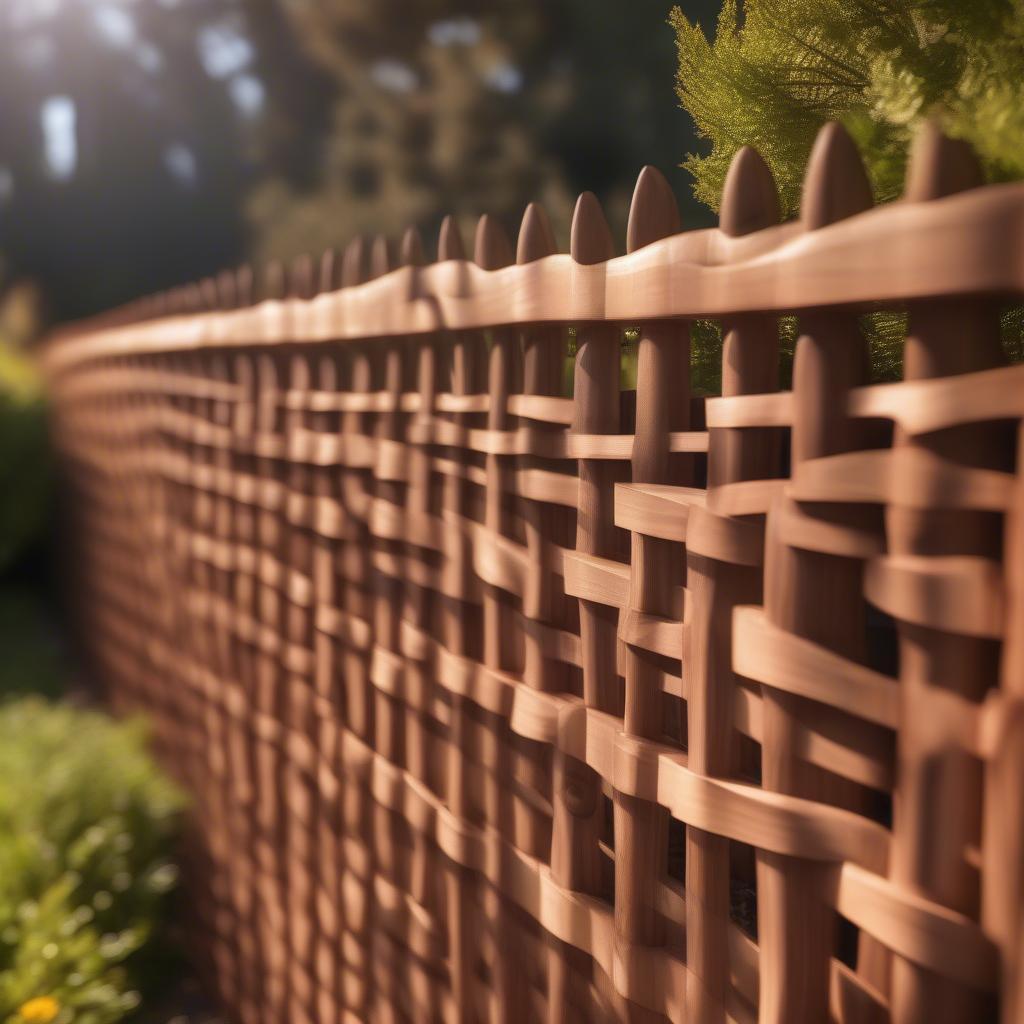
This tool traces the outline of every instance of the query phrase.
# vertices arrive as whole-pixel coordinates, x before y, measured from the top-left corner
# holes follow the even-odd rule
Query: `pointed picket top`
[[[873,201],[871,186],[858,150],[852,138],[843,126],[837,122],[828,122],[819,132],[811,153],[805,178],[801,206],[801,220],[806,230],[815,230],[845,219],[872,207]]]
[[[380,235],[373,240],[370,256],[370,276],[372,280],[383,276],[391,271],[395,265],[394,251],[391,241],[386,236]]]
[[[483,269],[492,270],[507,266],[513,262],[512,248],[506,233],[498,221],[488,214],[484,214],[478,221],[474,242],[474,262]]]
[[[216,284],[218,296],[218,304],[221,309],[232,309],[238,306],[237,282],[235,272],[228,270],[220,272],[216,279]]]
[[[421,234],[416,227],[411,227],[406,230],[401,240],[399,255],[399,266],[422,266],[426,262]]]
[[[263,274],[262,287],[262,297],[266,300],[281,300],[285,295],[286,291],[285,272],[283,264],[276,259],[266,264]]]
[[[743,146],[732,158],[723,189],[720,211],[720,230],[728,236],[739,237],[778,224],[781,219],[781,210],[778,191],[772,172],[757,150],[749,146]]]
[[[449,260],[465,260],[465,247],[457,223],[452,215],[447,215],[443,220],[440,228],[438,242],[438,262]]]
[[[237,306],[243,307],[252,305],[254,298],[254,273],[251,265],[245,264],[238,268],[235,274],[235,289]]]
[[[187,313],[195,313],[200,311],[202,307],[202,300],[199,285],[195,283],[190,283],[184,286],[183,297],[183,311]]]
[[[984,183],[984,174],[973,148],[966,141],[949,138],[934,119],[929,119],[919,130],[912,145],[908,166],[904,196],[910,202],[920,202],[936,199],[980,186]]]
[[[516,249],[516,264],[529,263],[555,253],[557,248],[549,220],[543,208],[534,201],[527,205],[521,224]]]
[[[677,202],[669,184],[661,172],[651,165],[643,167],[638,177],[631,202],[626,235],[626,251],[630,253],[661,239],[680,232],[681,224]]]
[[[367,279],[367,244],[364,236],[358,235],[349,242],[344,251],[342,258],[341,283],[343,287],[352,287],[364,283]]]
[[[594,264],[606,261],[614,256],[614,246],[613,239],[601,206],[595,195],[590,192],[584,192],[579,196],[575,208],[571,228],[570,252],[573,260],[580,264]]]
[[[340,266],[339,253],[332,247],[325,250],[319,261],[318,275],[318,293],[332,292],[337,289]]]
[[[219,297],[216,280],[211,277],[205,277],[199,283],[199,288],[201,308],[205,311],[215,310],[219,308]]]
[[[289,275],[290,293],[292,297],[303,299],[311,298],[314,292],[314,266],[312,258],[309,254],[301,254],[292,262]]]

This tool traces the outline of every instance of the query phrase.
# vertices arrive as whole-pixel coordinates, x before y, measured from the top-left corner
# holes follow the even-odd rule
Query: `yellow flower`
[[[34,1024],[48,1024],[54,1020],[61,1008],[58,1002],[53,996],[41,996],[26,1001],[19,1009],[19,1013],[23,1021],[30,1022]]]

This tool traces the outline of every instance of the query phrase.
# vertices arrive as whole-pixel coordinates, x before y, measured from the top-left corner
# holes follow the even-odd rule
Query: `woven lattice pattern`
[[[727,183],[720,230],[682,234],[665,181],[646,169],[635,193],[625,255],[617,258],[596,199],[580,197],[569,254],[557,254],[541,210],[528,209],[515,251],[491,219],[481,220],[470,260],[449,221],[429,267],[412,233],[396,256],[383,241],[268,272],[258,295],[245,272],[161,297],[55,337],[46,355],[76,531],[82,636],[115,707],[149,713],[162,756],[196,794],[189,867],[195,946],[229,1012],[249,1022],[625,1020],[790,1023],[1020,1020],[1024,786],[1024,484],[1017,464],[1024,368],[1000,366],[999,297],[1024,295],[1024,190],[979,186],[969,152],[931,132],[915,152],[905,203],[876,211],[851,142],[833,125],[823,132],[809,167],[801,222],[782,225],[769,172],[752,150],[739,153]],[[883,303],[910,314],[902,383],[870,386],[858,315]],[[689,320],[719,317],[724,336],[721,398],[689,393]],[[791,391],[778,391],[778,316],[796,312],[800,330]],[[619,386],[625,329],[638,332],[635,392]]]

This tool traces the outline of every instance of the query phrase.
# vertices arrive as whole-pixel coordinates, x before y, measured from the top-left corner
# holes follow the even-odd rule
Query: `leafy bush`
[[[140,952],[158,919],[163,898],[177,878],[168,856],[183,802],[176,788],[161,775],[146,753],[144,729],[139,722],[117,723],[100,714],[28,698],[0,706],[0,1020],[6,1024],[114,1024],[136,1007],[139,998],[133,987],[141,961]]]

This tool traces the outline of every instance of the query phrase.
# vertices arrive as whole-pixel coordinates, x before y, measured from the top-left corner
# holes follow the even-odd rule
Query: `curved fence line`
[[[481,219],[470,261],[451,221],[445,223],[431,267],[411,232],[397,253],[382,239],[266,272],[258,296],[249,272],[231,273],[65,330],[46,347],[58,444],[74,516],[81,639],[114,707],[149,714],[161,756],[196,796],[186,865],[196,953],[228,1012],[246,1024],[358,1021],[676,1021],[749,1024],[1017,1022],[1024,1011],[1024,484],[1024,367],[1003,366],[999,304],[1024,297],[1024,186],[983,186],[966,148],[929,129],[913,153],[905,202],[876,210],[853,142],[834,124],[823,131],[809,163],[801,223],[780,225],[770,172],[753,150],[738,153],[727,180],[720,230],[682,234],[666,181],[646,168],[634,193],[625,256],[617,257],[596,199],[580,198],[568,255],[558,255],[542,211],[528,209],[516,252],[491,218]],[[871,386],[861,313],[897,303],[909,317],[901,382]],[[690,393],[689,317],[721,318],[722,395],[707,399]],[[799,315],[791,390],[780,390],[778,316]],[[636,348],[635,388],[621,385],[620,356],[626,327]]]

